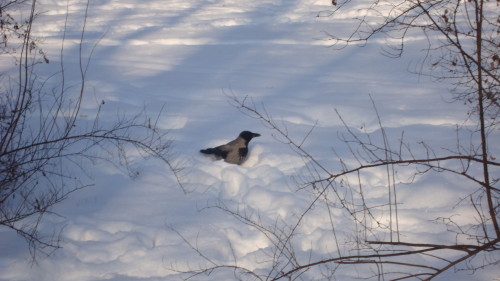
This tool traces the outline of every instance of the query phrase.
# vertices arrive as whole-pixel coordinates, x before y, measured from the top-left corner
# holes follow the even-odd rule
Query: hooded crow
[[[227,162],[232,164],[236,164],[240,165],[244,162],[248,153],[248,144],[252,138],[261,136],[257,133],[253,133],[249,131],[242,131],[236,139],[226,144],[218,146],[213,148],[209,148],[200,150],[201,153],[209,155],[214,155],[217,160],[223,159]]]

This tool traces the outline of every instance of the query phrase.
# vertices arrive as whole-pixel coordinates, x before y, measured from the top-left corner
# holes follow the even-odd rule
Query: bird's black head
[[[255,137],[259,137],[261,135],[257,133],[253,133],[249,131],[244,131],[242,132],[241,132],[239,136],[244,139],[248,142],[253,138]]]

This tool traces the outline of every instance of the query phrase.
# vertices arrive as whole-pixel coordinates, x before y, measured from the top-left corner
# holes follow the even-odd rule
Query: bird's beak
[[[262,136],[260,134],[256,133],[252,133],[253,135],[253,137],[257,137]]]

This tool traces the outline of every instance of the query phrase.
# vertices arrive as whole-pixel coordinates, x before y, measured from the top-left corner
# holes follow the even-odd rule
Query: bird
[[[226,144],[218,146],[213,148],[209,148],[200,150],[200,152],[206,155],[213,155],[217,160],[224,159],[228,163],[240,165],[244,162],[248,153],[248,145],[251,139],[255,137],[259,137],[260,134],[247,131],[242,131],[237,138],[231,141]]]

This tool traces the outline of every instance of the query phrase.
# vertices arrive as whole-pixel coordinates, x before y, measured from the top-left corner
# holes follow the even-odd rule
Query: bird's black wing
[[[248,153],[248,148],[246,145],[245,147],[239,148],[238,153],[239,151],[239,157],[242,158],[246,158],[246,157]]]

